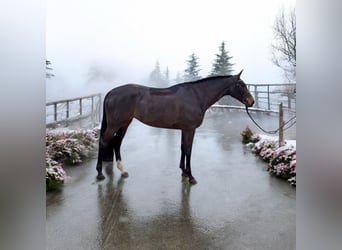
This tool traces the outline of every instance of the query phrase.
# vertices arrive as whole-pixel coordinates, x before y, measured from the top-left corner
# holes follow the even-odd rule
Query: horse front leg
[[[193,176],[191,172],[191,163],[190,165],[191,157],[191,150],[190,148],[190,152],[186,154],[186,173],[189,178],[189,179],[190,184],[197,184],[197,182],[195,178]]]
[[[182,176],[184,177],[188,177],[187,173],[186,175],[185,166],[185,159],[186,155],[185,154],[185,150],[183,145],[183,141],[182,143],[181,148],[181,155],[180,164],[180,168],[182,171]]]
[[[185,150],[182,150],[181,164],[181,168],[183,171],[183,176],[187,176],[189,179],[190,184],[196,184],[197,182],[195,178],[193,176],[191,170],[191,155],[192,147],[195,131],[195,129],[190,129],[192,130],[182,130],[182,148]],[[184,159],[185,157],[185,168],[185,172],[184,169]],[[183,166],[182,167],[182,162],[183,162]],[[183,157],[183,161],[182,160]]]

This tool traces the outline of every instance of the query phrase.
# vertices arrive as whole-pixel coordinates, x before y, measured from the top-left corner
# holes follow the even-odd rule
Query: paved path
[[[213,249],[282,249],[295,249],[295,190],[285,182],[269,176],[266,170],[266,164],[253,155],[241,142],[240,132],[248,125],[255,129],[244,112],[207,113],[203,124],[196,132],[192,157],[192,171],[199,184],[192,186],[182,179],[178,166],[180,155],[180,131],[152,128],[135,121],[129,129],[123,143],[122,150],[124,166],[130,176],[126,179],[121,178],[118,170],[109,166],[105,168],[106,179],[100,182],[96,182],[95,159],[90,160],[79,166],[66,169],[69,179],[61,191],[47,194],[46,223],[46,239],[47,249]],[[265,116],[263,121],[271,127],[276,125],[276,117]]]

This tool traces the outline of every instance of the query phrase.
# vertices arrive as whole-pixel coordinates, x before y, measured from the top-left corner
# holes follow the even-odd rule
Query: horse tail
[[[106,97],[103,102],[103,114],[101,126],[100,135],[101,136],[103,135],[107,127],[106,111],[105,108],[105,101]]]
[[[100,132],[100,136],[99,145],[100,145],[99,152],[99,157],[101,157],[101,160],[109,161],[113,161],[114,153],[114,140],[111,140],[108,145],[108,143],[106,144],[104,144],[103,140],[102,142],[103,136],[107,128],[107,123],[106,110],[105,106],[106,108],[105,102],[106,104],[107,95],[106,95],[103,102],[103,114]],[[100,151],[102,152],[100,155]],[[102,151],[101,149],[102,147]]]

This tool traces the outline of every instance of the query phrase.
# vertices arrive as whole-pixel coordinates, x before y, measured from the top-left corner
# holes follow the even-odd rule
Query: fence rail
[[[101,94],[96,94],[85,96],[69,99],[60,100],[46,103],[46,126],[51,127],[61,123],[65,123],[89,117],[91,117],[93,122],[100,122],[101,98]]]

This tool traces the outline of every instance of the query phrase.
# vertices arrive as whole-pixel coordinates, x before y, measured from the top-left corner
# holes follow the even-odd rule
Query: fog
[[[85,0],[47,0],[46,27],[46,59],[51,61],[52,73],[56,76],[46,80],[46,99],[50,101],[100,92],[103,93],[116,86],[131,82],[150,85],[147,80],[150,73],[154,68],[157,60],[160,64],[162,73],[168,66],[171,81],[176,78],[177,73],[183,75],[189,55],[194,52],[198,58],[201,70],[199,74],[203,77],[209,73],[220,43],[225,40],[229,56],[233,56],[232,61],[235,74],[244,69],[242,77],[246,83],[280,83],[287,82],[282,71],[271,63],[271,43],[274,36],[272,29],[275,17],[281,7],[294,6],[295,0],[228,1],[224,0],[198,1],[191,0],[185,1],[178,0],[168,1],[147,0],[143,1],[131,0],[119,1],[101,0],[97,1]]]

